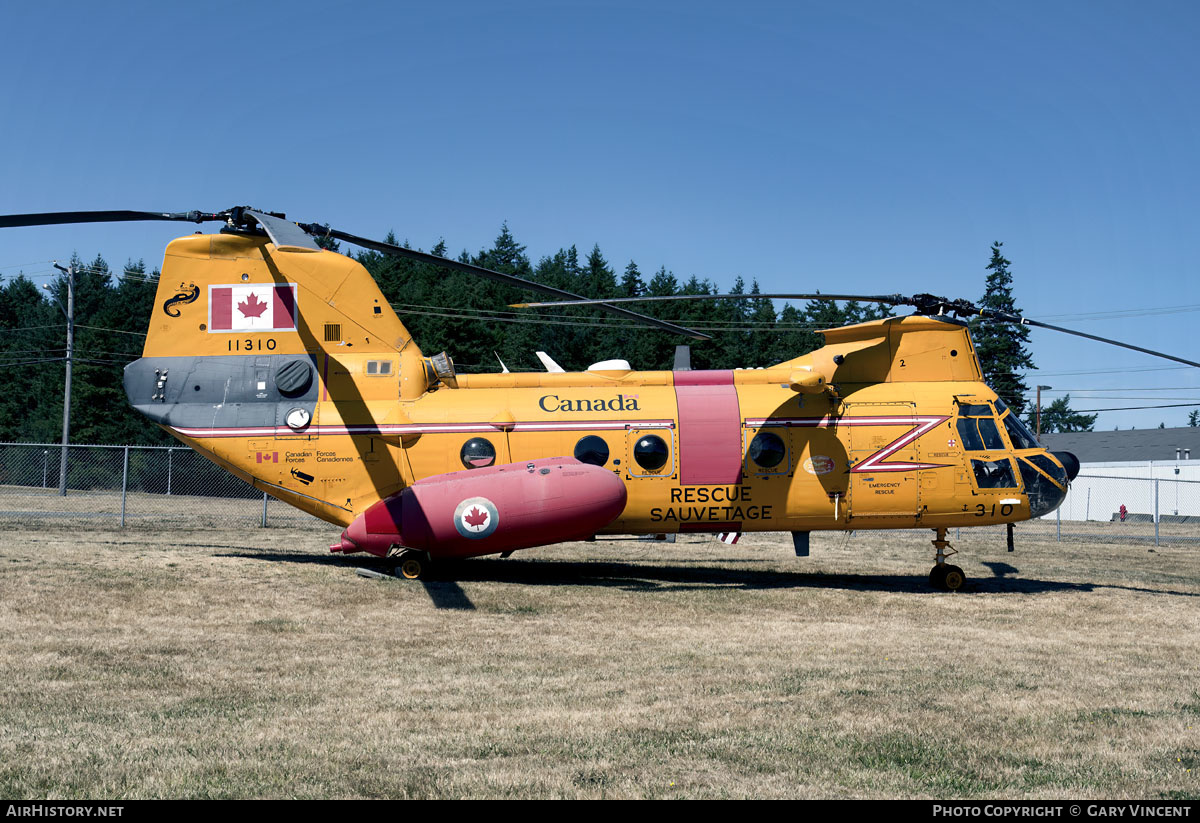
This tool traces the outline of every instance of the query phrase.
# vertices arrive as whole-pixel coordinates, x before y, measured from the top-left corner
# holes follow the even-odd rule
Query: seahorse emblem
[[[198,298],[200,291],[198,287],[194,284],[188,284],[188,288],[181,284],[179,290],[176,295],[164,302],[162,308],[165,314],[171,317],[177,317],[181,316],[180,310],[176,308],[177,304],[186,304],[194,302]]]

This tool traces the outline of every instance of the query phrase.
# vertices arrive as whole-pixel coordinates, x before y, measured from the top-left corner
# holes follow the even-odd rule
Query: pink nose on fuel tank
[[[460,471],[422,479],[397,494],[375,503],[345,529],[340,545],[332,546],[331,551],[350,552],[364,551],[384,557],[393,545],[429,552],[432,557],[469,557],[587,538],[619,516],[626,503],[626,488],[617,474],[607,469],[564,457]]]

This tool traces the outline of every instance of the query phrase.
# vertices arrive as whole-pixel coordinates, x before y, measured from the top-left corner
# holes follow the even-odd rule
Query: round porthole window
[[[786,456],[786,446],[779,436],[770,432],[760,432],[751,442],[749,449],[749,457],[758,466],[768,469],[774,468],[780,464]]]
[[[491,466],[495,463],[496,454],[494,446],[485,438],[472,438],[464,444],[460,453],[460,457],[464,466],[469,469]]]
[[[608,444],[604,439],[590,434],[580,439],[574,450],[574,458],[583,463],[599,466],[603,466],[608,462],[610,451]]]
[[[666,464],[669,458],[669,448],[662,438],[654,435],[647,435],[640,438],[636,443],[634,449],[634,457],[639,466],[648,471],[658,471]]]

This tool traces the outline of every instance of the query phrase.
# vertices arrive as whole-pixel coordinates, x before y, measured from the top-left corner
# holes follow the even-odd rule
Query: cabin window
[[[464,466],[469,469],[485,467],[493,465],[496,457],[495,447],[486,438],[472,438],[464,444],[460,453],[460,458]]]
[[[583,463],[599,466],[603,466],[608,462],[610,451],[608,444],[604,439],[593,435],[589,435],[580,439],[574,448],[574,458]]]
[[[787,452],[786,446],[779,436],[771,432],[760,432],[751,442],[748,452],[750,459],[758,466],[768,469],[775,468],[785,459]]]
[[[971,461],[978,488],[983,489],[1016,489],[1017,485],[1011,463],[1007,458],[995,461],[973,460]]]
[[[647,435],[640,438],[634,446],[634,457],[637,463],[644,469],[651,472],[660,470],[667,462],[669,457],[669,448],[662,438],[655,435]]]
[[[392,372],[392,361],[388,360],[372,360],[366,362],[366,374],[372,376],[389,376]]]

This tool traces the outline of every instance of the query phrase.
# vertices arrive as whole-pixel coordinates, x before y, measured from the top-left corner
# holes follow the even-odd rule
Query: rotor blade
[[[1200,363],[1131,344],[1034,320],[1010,313],[980,308],[965,300],[951,300],[927,294],[907,296],[897,294],[887,295],[793,294],[768,293],[763,294],[683,295],[625,298],[616,298],[605,301],[612,303],[647,302],[662,302],[684,300],[751,299],[840,300],[911,306],[916,307],[921,314],[938,314],[953,313],[960,316],[980,316],[1000,321],[1043,328],[1077,336],[1162,358],[1190,366],[1200,367]],[[511,304],[512,308],[538,308],[594,305],[598,300],[571,300]]]
[[[511,308],[538,308],[595,305],[601,303],[612,304],[638,302],[661,302],[685,300],[750,299],[793,299],[871,302],[894,305],[914,305],[911,299],[900,295],[844,295],[816,293],[812,294],[792,294],[768,293],[766,294],[714,294],[655,296],[612,298],[601,300],[590,300],[586,299],[510,304]]]
[[[520,288],[586,303],[609,312],[659,328],[699,340],[712,339],[709,335],[641,314],[610,305],[610,300],[588,301],[579,295],[478,266],[406,248],[396,245],[364,238],[317,224],[297,224],[304,230],[315,236],[327,236],[390,255],[403,257],[432,265],[456,270]]]
[[[4,215],[0,215],[0,228],[71,224],[143,221],[184,221],[198,223],[215,220],[225,220],[227,215],[193,211],[178,213],[163,213],[125,210],[113,211],[81,211]]]
[[[983,309],[977,313],[981,316],[1002,321],[1052,330],[1120,347],[1166,359],[1186,365],[1200,368],[1200,362],[1191,361],[1183,358],[1116,340],[1066,328],[999,311]]]
[[[309,234],[294,222],[250,209],[243,209],[242,213],[248,215],[258,222],[266,232],[278,251],[291,252],[318,252],[322,250]]]

